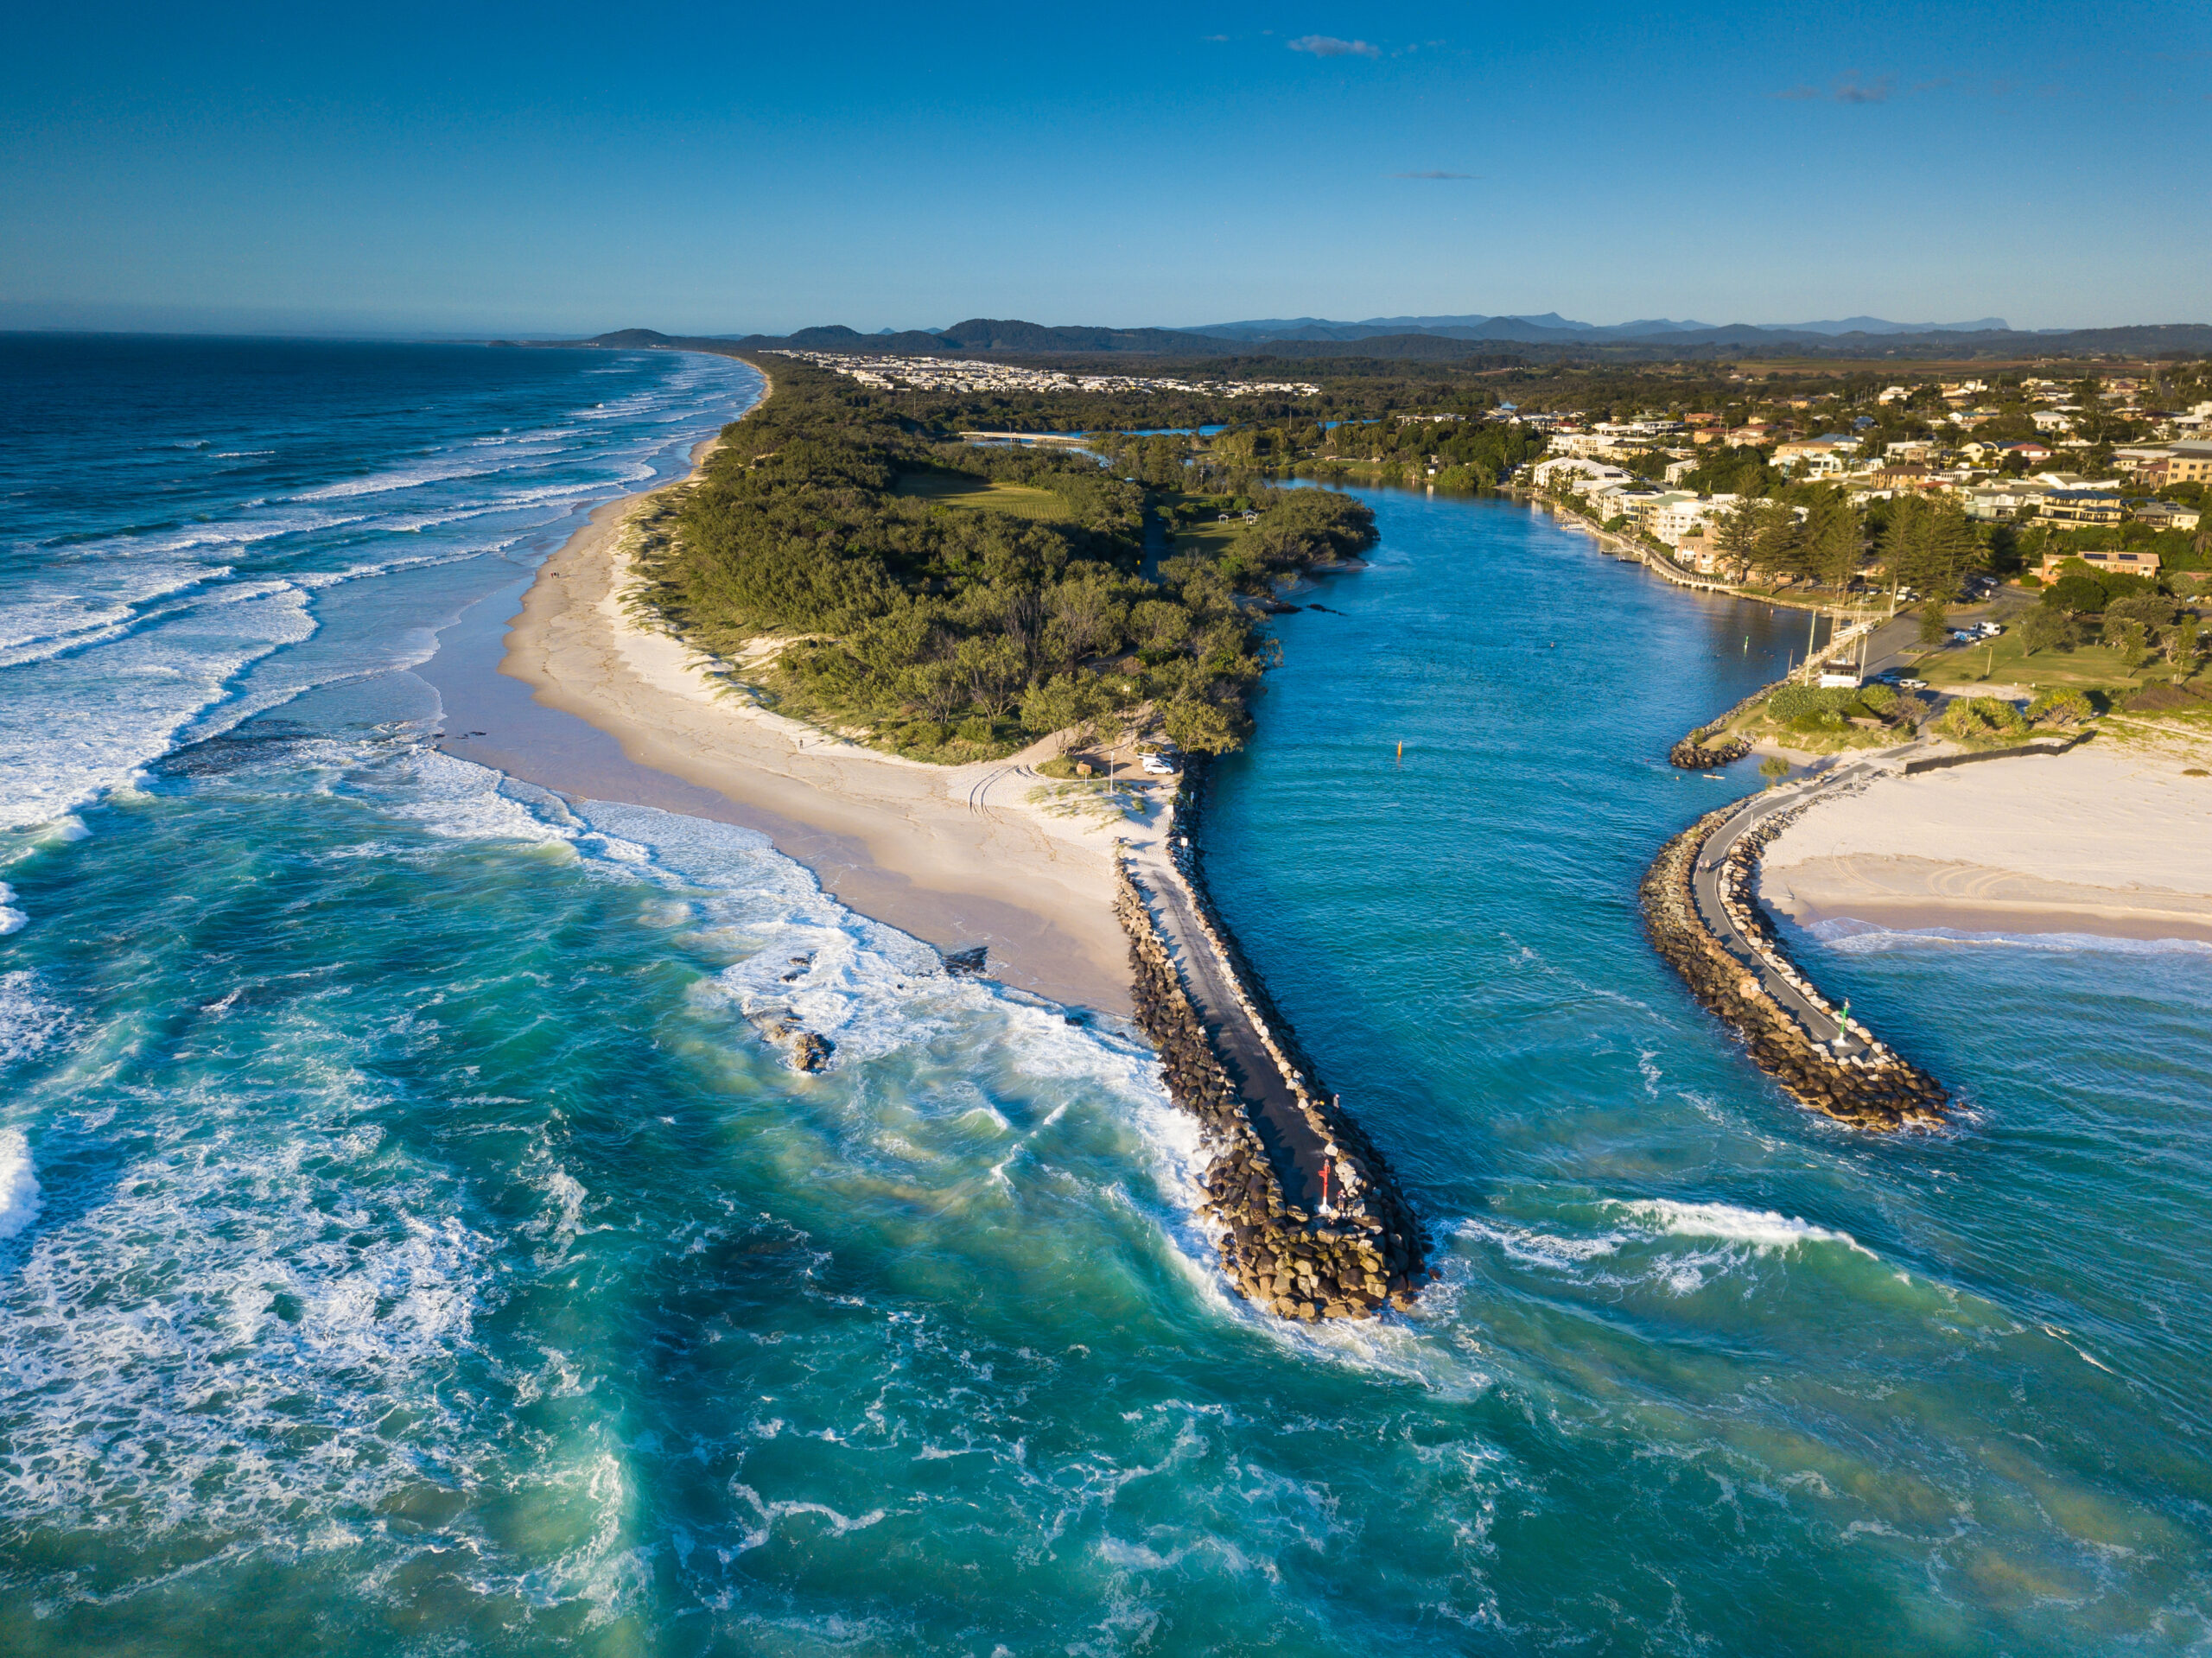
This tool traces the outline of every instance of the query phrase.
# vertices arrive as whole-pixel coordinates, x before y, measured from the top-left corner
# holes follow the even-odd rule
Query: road
[[[1230,1078],[1236,1083],[1288,1201],[1311,1212],[1319,1207],[1324,1149],[1232,987],[1232,970],[1214,949],[1199,923],[1194,899],[1171,861],[1162,835],[1129,845],[1130,872],[1150,905],[1156,924],[1182,970],[1185,987]]]

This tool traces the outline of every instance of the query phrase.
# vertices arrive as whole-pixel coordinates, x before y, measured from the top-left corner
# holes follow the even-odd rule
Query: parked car
[[[1175,775],[1175,769],[1167,758],[1157,753],[1145,753],[1141,758],[1141,769],[1148,775],[1166,777]]]

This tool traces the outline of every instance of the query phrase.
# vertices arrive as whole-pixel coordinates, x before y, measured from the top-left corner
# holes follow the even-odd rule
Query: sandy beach
[[[1859,792],[1816,804],[1778,835],[1763,859],[1762,896],[1802,924],[1851,918],[1901,930],[1941,928],[1986,932],[2077,932],[2113,937],[2212,940],[2212,777],[2186,773],[2212,768],[2211,745],[2173,731],[2114,725],[2087,746],[2059,755],[2016,758],[1876,781]]]
[[[657,491],[604,505],[537,572],[507,636],[499,672],[527,683],[537,703],[575,715],[615,740],[628,760],[728,804],[712,814],[763,830],[849,906],[951,951],[986,944],[991,975],[1053,1000],[1125,1016],[1130,1009],[1127,942],[1113,913],[1112,848],[1116,834],[1148,841],[1155,831],[1140,823],[1048,813],[1029,797],[1046,784],[1031,768],[1058,752],[1053,738],[1003,760],[948,768],[880,753],[765,710],[631,602],[637,584],[628,546],[631,520]],[[541,752],[529,768],[539,780],[589,797],[589,778],[563,779]]]

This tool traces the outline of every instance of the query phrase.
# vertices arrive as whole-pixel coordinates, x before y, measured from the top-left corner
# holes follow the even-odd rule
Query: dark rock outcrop
[[[1740,759],[1751,752],[1751,743],[1741,736],[1709,746],[1705,744],[1702,733],[1694,733],[1675,744],[1669,751],[1669,760],[1676,767],[1689,770],[1711,770]]]
[[[823,1035],[805,1030],[791,1010],[781,1007],[747,1010],[746,1016],[766,1041],[781,1050],[792,1070],[810,1074],[823,1070],[835,1050],[835,1045]]]

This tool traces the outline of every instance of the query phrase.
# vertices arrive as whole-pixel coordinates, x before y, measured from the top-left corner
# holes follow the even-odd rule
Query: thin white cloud
[[[1287,42],[1289,49],[1324,58],[1359,57],[1379,59],[1382,54],[1380,48],[1361,40],[1345,40],[1326,35],[1311,35],[1294,39]]]
[[[1790,101],[1832,100],[1850,105],[1873,105],[1889,102],[1895,89],[1895,78],[1887,74],[1868,81],[1854,71],[1838,79],[1830,89],[1825,92],[1810,85],[1801,85],[1770,94],[1774,98]],[[1942,89],[1951,84],[1947,80],[1922,82],[1909,89],[1915,93]]]

